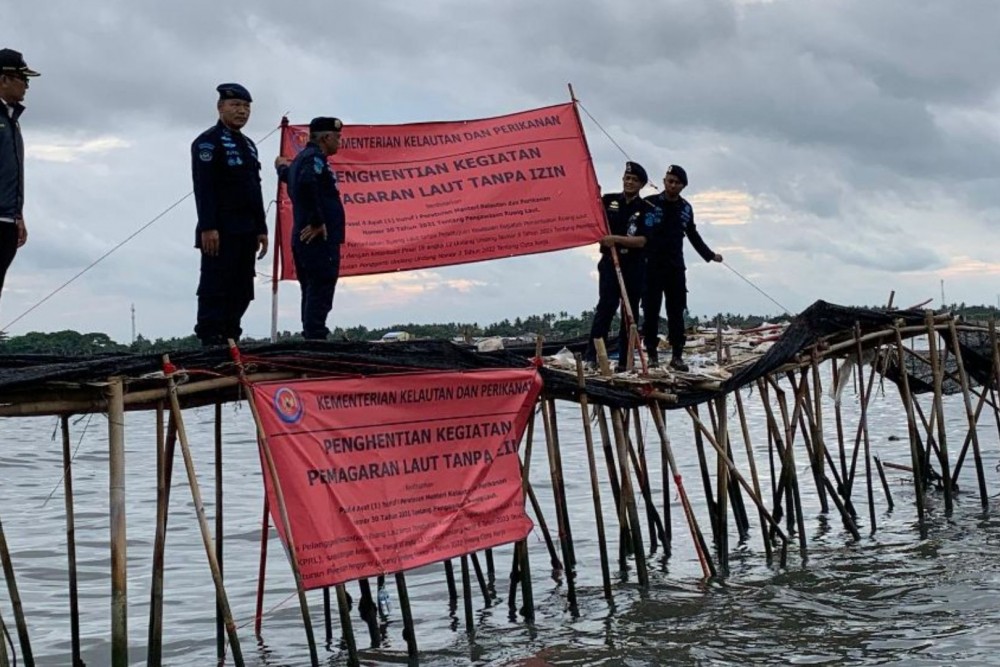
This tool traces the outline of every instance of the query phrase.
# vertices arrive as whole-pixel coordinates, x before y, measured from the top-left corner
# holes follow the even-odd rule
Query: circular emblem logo
[[[278,417],[286,423],[295,423],[300,420],[304,412],[304,405],[295,391],[287,387],[282,387],[275,393],[273,401]]]

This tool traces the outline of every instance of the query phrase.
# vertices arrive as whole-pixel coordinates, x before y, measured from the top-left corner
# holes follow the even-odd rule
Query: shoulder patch
[[[213,154],[212,150],[203,148],[199,152],[199,159],[204,162],[210,162],[213,158]]]
[[[320,174],[323,170],[326,165],[326,161],[318,156],[314,158],[314,170],[316,174]]]

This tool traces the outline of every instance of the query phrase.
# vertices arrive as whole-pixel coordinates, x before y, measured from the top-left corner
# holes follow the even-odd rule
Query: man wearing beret
[[[624,304],[611,250],[616,249],[625,288],[633,317],[637,316],[643,286],[645,233],[643,216],[648,207],[638,194],[648,181],[646,170],[638,163],[630,161],[626,163],[622,183],[624,192],[603,195],[602,200],[610,233],[600,240],[601,256],[598,265],[599,287],[599,300],[596,307],[584,360],[592,362],[596,359],[595,339],[606,339],[615,313],[622,304],[618,342],[618,370],[624,370],[628,364],[628,339],[629,331]]]
[[[665,296],[668,328],[668,339],[672,353],[671,368],[686,372],[689,366],[682,360],[685,340],[684,312],[687,306],[686,272],[683,243],[685,236],[706,262],[723,262],[723,257],[709,248],[696,229],[692,205],[679,195],[688,183],[686,171],[680,166],[670,165],[665,172],[663,192],[644,199],[649,207],[644,219],[648,241],[646,248],[646,290],[643,298],[644,310],[643,338],[651,365],[657,365],[658,327],[661,304]]]
[[[29,84],[29,78],[39,76],[38,72],[28,68],[21,53],[12,49],[0,49],[0,127],[0,291],[3,286],[7,271],[17,251],[27,241],[27,232],[23,216],[24,194],[24,147],[18,119],[24,111],[23,103]]]
[[[246,88],[233,82],[217,86],[219,122],[196,138],[191,147],[194,192],[198,217],[194,247],[201,249],[201,266],[198,290],[198,311],[195,332],[203,346],[223,344],[230,338],[237,340],[242,332],[241,319],[254,297],[255,259],[262,259],[267,252],[268,237],[261,185],[260,166],[256,145],[241,132],[250,116],[252,98]]]
[[[325,323],[332,306],[340,265],[341,245],[345,239],[345,213],[334,172],[330,168],[327,158],[339,150],[342,125],[341,119],[330,117],[316,117],[309,123],[309,142],[289,165],[286,158],[279,158],[276,162],[279,178],[286,183],[293,208],[292,251],[301,292],[301,316],[304,338],[308,340],[325,340],[330,332]]]

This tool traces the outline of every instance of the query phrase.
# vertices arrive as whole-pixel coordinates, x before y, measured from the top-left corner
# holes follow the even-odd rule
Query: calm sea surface
[[[634,569],[616,573],[613,607],[603,599],[595,523],[579,406],[564,403],[558,412],[563,461],[578,563],[579,616],[568,609],[565,583],[551,576],[549,559],[538,528],[529,537],[537,619],[532,627],[510,619],[506,600],[511,548],[496,549],[498,600],[488,609],[474,583],[475,634],[467,635],[461,604],[451,608],[441,564],[407,573],[421,658],[424,665],[621,665],[831,664],[1000,665],[1000,512],[993,496],[999,492],[997,424],[987,412],[979,427],[991,510],[981,511],[970,454],[964,467],[953,516],[945,517],[942,497],[931,495],[927,539],[920,538],[908,472],[886,470],[896,509],[889,512],[881,488],[875,490],[877,532],[871,536],[861,462],[854,497],[863,539],[853,542],[837,515],[822,516],[800,441],[795,441],[810,552],[805,563],[793,547],[787,568],[766,564],[755,512],[747,499],[753,529],[745,544],[731,536],[731,575],[723,582],[705,583],[675,495],[672,499],[673,551],[665,558],[662,549],[648,556],[652,587],[643,593],[635,584]],[[0,420],[0,515],[13,556],[37,665],[70,665],[70,639],[61,442],[55,417]],[[262,644],[252,636],[262,502],[262,483],[249,409],[224,406],[225,571],[227,588],[248,665],[308,665],[308,654],[289,569],[275,537],[271,539]],[[110,611],[107,418],[97,414],[72,421],[77,548],[84,658],[90,667],[110,664]],[[215,609],[213,588],[178,447],[166,552],[164,620],[165,665],[215,665]],[[152,414],[126,415],[129,637],[133,665],[145,662],[155,510],[155,428]],[[909,463],[904,412],[892,385],[887,384],[870,407],[872,448],[885,462]],[[210,521],[214,518],[213,408],[184,413]],[[668,414],[668,426],[685,483],[706,536],[710,531],[689,421],[679,413]],[[407,664],[395,588],[390,583],[391,611],[382,648],[367,649],[367,629],[353,610],[354,628],[365,666]],[[346,664],[334,608],[334,642],[326,645],[320,592],[309,593],[322,664]],[[770,489],[762,410],[758,397],[745,395],[762,486]],[[544,444],[536,442],[531,469],[533,483],[553,531],[555,520]],[[947,406],[948,445],[955,451],[964,437],[966,420],[961,397],[950,397]],[[659,448],[652,423],[643,415],[655,497],[661,500]],[[599,455],[605,520],[610,536],[618,535],[603,460]],[[843,407],[850,443],[856,426],[857,398],[849,387]],[[740,471],[749,470],[735,414],[731,414],[731,435]],[[825,424],[828,447],[836,444],[831,400],[827,395]],[[0,594],[0,612],[14,636],[14,621],[5,587]],[[357,598],[357,584],[347,588]]]

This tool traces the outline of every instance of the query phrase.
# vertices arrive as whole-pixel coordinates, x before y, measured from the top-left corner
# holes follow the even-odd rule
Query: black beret
[[[242,100],[248,102],[252,102],[252,98],[248,90],[242,85],[235,83],[223,83],[216,87],[220,95],[219,99],[220,101],[233,99],[238,100]]]
[[[326,132],[338,132],[342,130],[343,124],[339,118],[331,117],[316,117],[311,120],[309,124],[309,129],[311,133]]]
[[[638,163],[631,161],[627,161],[625,167],[625,174],[631,174],[635,176],[645,185],[648,181],[648,175],[645,169]]]
[[[675,165],[669,165],[666,171],[666,175],[672,175],[682,182],[683,185],[688,186],[688,178],[685,170],[681,166]]]
[[[39,76],[39,73],[28,68],[22,54],[14,49],[5,48],[0,50],[0,74],[12,72],[24,77],[32,77]]]

